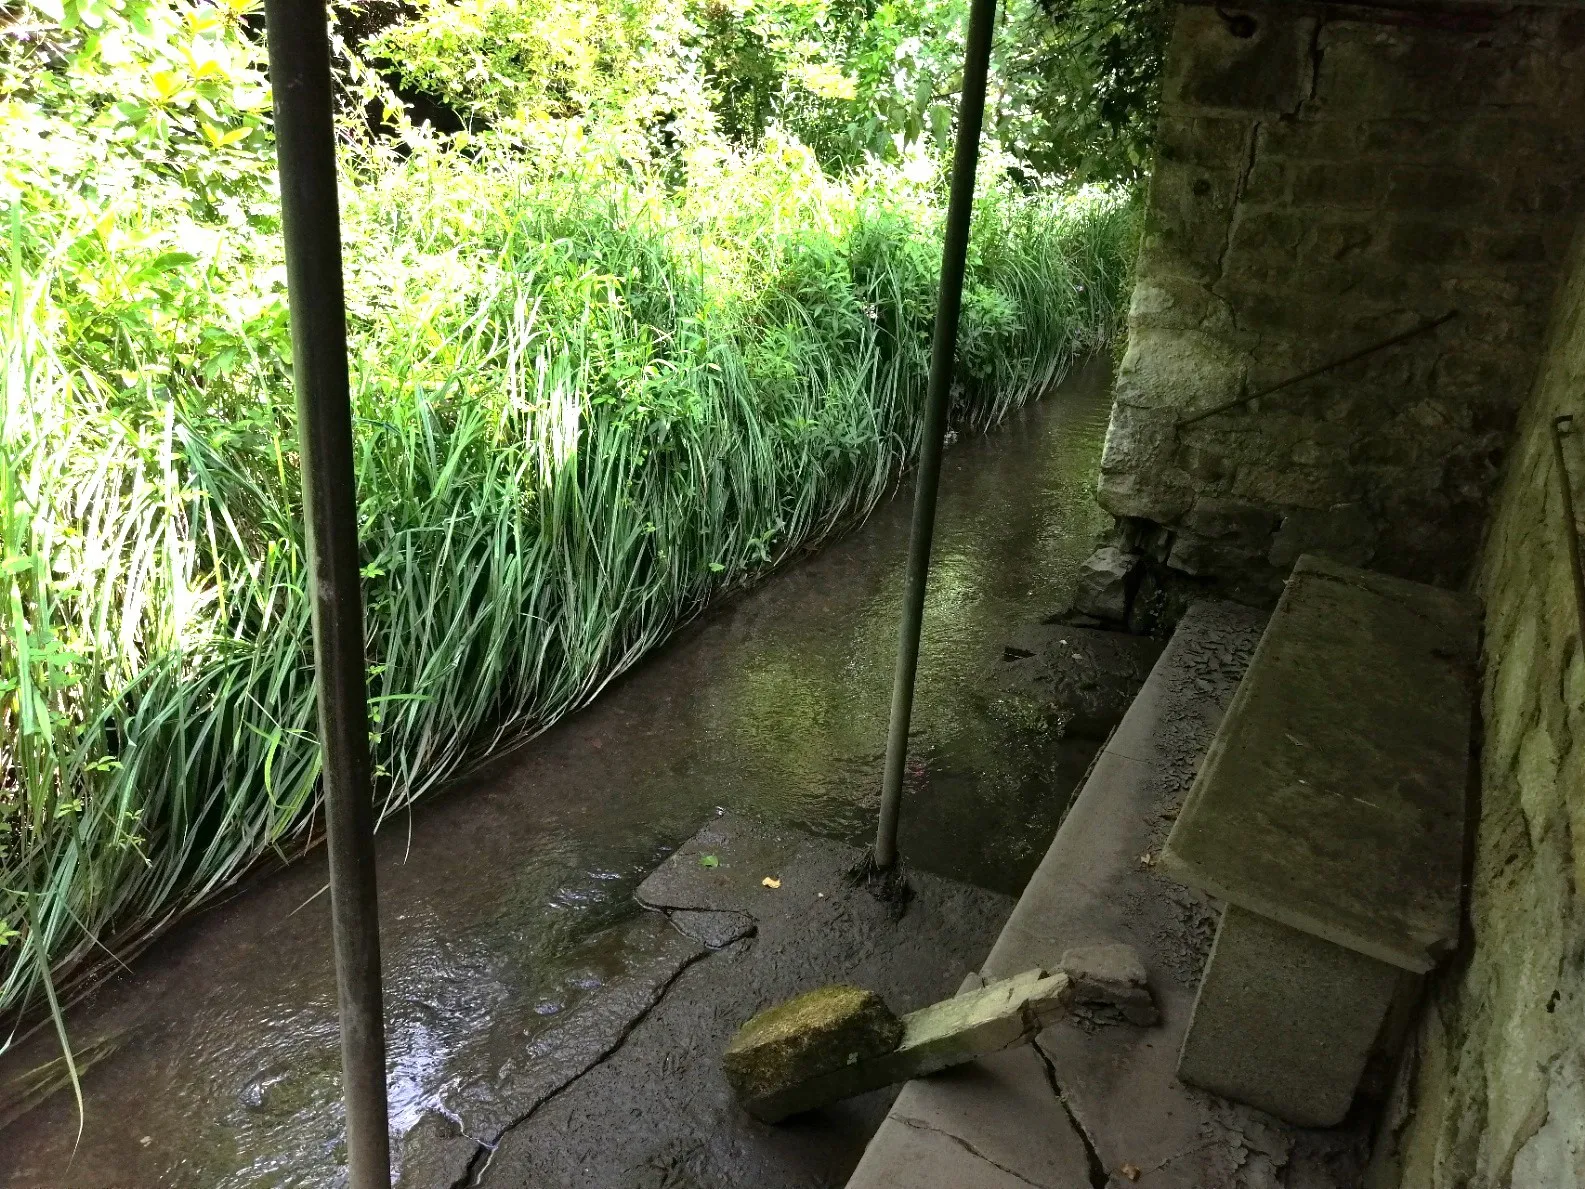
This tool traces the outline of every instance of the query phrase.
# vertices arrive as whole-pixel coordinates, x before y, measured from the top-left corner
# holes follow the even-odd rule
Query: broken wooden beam
[[[738,1033],[723,1058],[723,1071],[745,1111],[769,1123],[882,1087],[926,1075],[1031,1041],[1042,1029],[1072,1013],[1079,1004],[1111,999],[1142,1023],[1154,1016],[1141,966],[1129,950],[1129,962],[1111,962],[1104,978],[1091,978],[1079,967],[1050,974],[1039,968],[971,990],[896,1019],[872,993],[846,986],[824,987],[796,997],[755,1016]],[[1115,978],[1119,969],[1137,977]]]

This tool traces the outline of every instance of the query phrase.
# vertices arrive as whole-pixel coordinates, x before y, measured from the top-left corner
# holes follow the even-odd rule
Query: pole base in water
[[[873,848],[868,848],[860,862],[847,873],[846,878],[850,886],[863,887],[890,909],[894,920],[899,920],[905,914],[908,902],[913,898],[914,892],[909,884],[903,863],[899,860],[888,868],[881,868],[876,863]]]

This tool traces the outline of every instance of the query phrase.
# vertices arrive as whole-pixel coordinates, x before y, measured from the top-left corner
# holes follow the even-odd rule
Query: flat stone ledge
[[[849,1189],[938,1189],[942,1186],[1061,1189],[1268,1189],[1275,1184],[1304,1185],[1306,1189],[1357,1189],[1366,1137],[1359,1128],[1317,1132],[1293,1128],[1257,1110],[1184,1085],[1174,1077],[1178,1048],[1187,1029],[1200,969],[1210,944],[1214,913],[1204,896],[1160,876],[1153,859],[1254,648],[1265,617],[1244,607],[1202,602],[1191,608],[1097,763],[981,970],[987,978],[1002,978],[1078,947],[1119,940],[1139,950],[1162,1020],[1157,1029],[1077,1020],[1046,1028],[1032,1048],[1017,1049],[907,1084],[848,1184]]]
[[[1161,857],[1161,869],[1174,878],[1249,911],[1405,970],[1425,972],[1457,942],[1480,607],[1474,597],[1372,573],[1309,555],[1299,560],[1187,798]]]

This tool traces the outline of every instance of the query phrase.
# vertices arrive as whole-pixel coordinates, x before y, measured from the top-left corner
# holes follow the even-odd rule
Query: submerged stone
[[[722,1065],[728,1081],[739,1098],[747,1103],[778,1089],[894,1050],[903,1038],[903,1024],[874,991],[840,984],[817,988],[756,1014],[741,1028],[725,1052]]]

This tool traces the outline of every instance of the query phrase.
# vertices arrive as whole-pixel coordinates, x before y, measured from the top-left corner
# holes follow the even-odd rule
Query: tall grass
[[[379,818],[384,823],[501,739],[542,729],[588,700],[715,595],[748,581],[877,503],[916,453],[938,262],[939,184],[890,171],[832,181],[795,149],[771,147],[755,158],[722,162],[711,185],[670,192],[617,171],[546,169],[518,156],[426,152],[355,175],[345,206],[358,471]],[[0,905],[0,1013],[19,1021],[76,988],[271,855],[288,860],[316,839],[319,787],[293,408],[281,334],[234,334],[237,278],[177,260],[192,275],[185,326],[140,337],[117,329],[103,302],[81,316],[83,279],[70,270],[80,228],[28,226],[13,220],[4,323],[4,417],[0,453]],[[977,211],[955,417],[990,424],[1117,332],[1131,263],[1133,209],[1119,196],[1026,197],[989,183]],[[268,268],[258,268],[253,326],[281,324]]]

